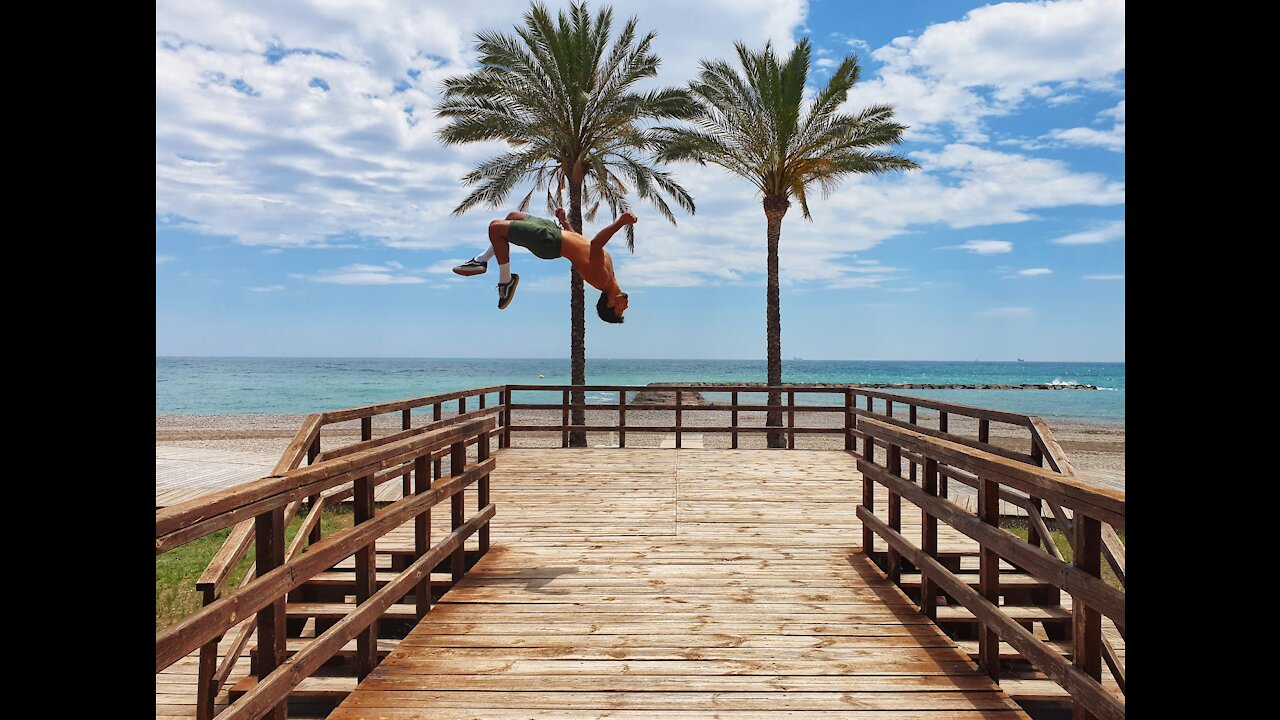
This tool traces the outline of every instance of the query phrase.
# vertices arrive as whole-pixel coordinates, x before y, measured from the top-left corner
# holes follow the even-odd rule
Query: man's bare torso
[[[609,295],[613,295],[620,291],[615,277],[612,259],[609,253],[602,247],[593,253],[590,240],[578,233],[567,230],[561,230],[561,254],[572,263],[587,283]]]

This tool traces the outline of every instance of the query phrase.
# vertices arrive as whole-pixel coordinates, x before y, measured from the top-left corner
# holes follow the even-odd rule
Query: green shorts
[[[561,229],[553,220],[527,215],[525,220],[510,221],[508,228],[508,241],[512,244],[527,248],[535,255],[543,259],[553,260],[562,257]]]

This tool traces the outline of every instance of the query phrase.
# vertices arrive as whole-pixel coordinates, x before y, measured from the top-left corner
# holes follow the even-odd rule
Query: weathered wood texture
[[[337,709],[330,718],[402,717],[407,718],[846,718],[860,717],[1022,718],[1022,711],[969,658],[855,550],[859,524],[854,515],[861,487],[852,456],[840,451],[593,449],[506,449],[495,453],[491,497],[503,512],[492,528],[492,549]],[[387,535],[379,550],[413,546],[412,527]],[[448,528],[449,509],[434,508],[435,527]],[[943,550],[962,538],[941,528]]]
[[[877,516],[872,493],[865,492],[856,516],[863,522],[864,538],[878,538],[887,544],[887,578],[899,582],[900,555],[918,568],[921,611],[942,621],[932,595],[936,585],[959,604],[947,608],[947,618],[956,621],[967,617],[977,621],[977,656],[990,677],[997,682],[1001,679],[1005,642],[1017,650],[1009,657],[1026,660],[1071,695],[1076,718],[1124,718],[1124,660],[1103,634],[1102,619],[1104,615],[1122,629],[1125,622],[1125,594],[1101,581],[1102,518],[1123,528],[1125,517],[1124,494],[1085,486],[1073,475],[1058,470],[1071,467],[1065,462],[1052,462],[1053,472],[1038,467],[1038,463],[1022,463],[930,433],[917,432],[877,420],[867,420],[861,427],[867,438],[888,448],[883,466],[865,457],[857,463],[866,481],[885,487],[891,500],[898,495],[924,512],[923,548],[915,545],[901,529],[900,513],[890,509],[887,522]],[[1045,498],[1060,518],[1067,507],[1074,513],[1069,533],[1076,554],[1074,564],[1065,563],[1060,553],[1043,551],[1000,528],[999,502],[1009,492],[1021,497],[1033,511],[1033,500]],[[936,520],[976,541],[979,561],[977,590],[940,561],[929,534]],[[950,478],[978,487],[978,510],[975,515],[937,496],[934,478],[939,464],[946,464]],[[1004,566],[1008,565],[1044,584],[1051,592],[1038,592],[1039,603],[1022,607],[1008,598],[1002,606]],[[1025,620],[1053,621],[1058,628],[1069,617],[1071,637],[1065,653],[1044,643]],[[901,456],[907,454],[927,467],[924,487],[902,477]],[[1115,681],[1109,687],[1102,683],[1103,652]],[[1071,593],[1070,609],[1059,604],[1061,590]],[[1053,457],[1052,445],[1037,437],[1039,447]],[[863,540],[867,555],[875,553],[870,540]],[[1042,522],[1037,530],[1048,537]]]

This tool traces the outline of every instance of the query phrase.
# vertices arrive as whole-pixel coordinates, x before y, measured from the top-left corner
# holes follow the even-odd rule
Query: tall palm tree
[[[480,204],[499,208],[517,185],[530,180],[533,186],[518,206],[526,211],[535,193],[545,190],[548,213],[563,205],[564,193],[568,193],[568,217],[575,230],[582,232],[584,216],[592,221],[603,203],[614,217],[628,209],[627,195],[631,188],[674,225],[676,220],[664,195],[691,214],[696,210],[693,199],[668,173],[655,169],[650,160],[658,148],[656,135],[644,125],[653,121],[692,118],[699,108],[684,88],[672,88],[639,92],[632,89],[637,80],[655,75],[661,60],[649,50],[656,33],[637,37],[637,17],[629,18],[610,47],[613,14],[608,5],[592,16],[581,1],[553,19],[545,6],[535,1],[512,36],[492,31],[476,34],[480,69],[445,81],[437,116],[452,120],[438,134],[445,144],[506,140],[509,150],[484,162],[463,177],[466,186],[477,186],[452,212],[457,216]],[[571,382],[585,385],[585,319],[582,277],[571,268]],[[586,446],[585,432],[573,432],[570,445]],[[627,226],[627,247],[634,252],[634,228]],[[572,424],[584,425],[584,412],[573,410]],[[582,392],[573,394],[573,404],[585,403]]]
[[[779,291],[779,244],[782,221],[794,197],[806,219],[811,220],[807,192],[815,182],[826,197],[845,176],[855,173],[876,173],[917,168],[915,161],[875,149],[900,144],[906,126],[894,122],[892,105],[872,105],[853,115],[837,111],[861,73],[856,56],[846,56],[827,84],[805,108],[802,100],[809,70],[810,44],[807,38],[798,43],[783,64],[768,43],[761,52],[752,52],[742,42],[735,43],[742,74],[725,60],[703,61],[698,78],[689,87],[702,108],[692,127],[658,128],[663,147],[659,160],[692,160],[702,164],[713,163],[751,181],[763,196],[763,207],[767,222],[767,378],[770,386],[782,383],[781,334]],[[781,426],[781,410],[768,412],[767,426]],[[768,433],[769,447],[783,447],[782,433]],[[780,393],[769,393],[769,405],[780,405]]]

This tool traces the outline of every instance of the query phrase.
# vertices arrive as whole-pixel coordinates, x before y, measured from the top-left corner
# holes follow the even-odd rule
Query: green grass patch
[[[1050,531],[1054,542],[1066,562],[1073,562],[1073,551],[1064,532],[1051,527]],[[1001,527],[1009,531],[1025,541],[1028,537],[1028,521],[1019,519],[1006,519],[1001,521]],[[1103,580],[1115,588],[1122,590],[1125,589],[1103,556],[1101,576]],[[1118,536],[1122,543],[1126,543],[1124,531],[1117,531]]]
[[[202,596],[195,588],[196,582],[231,532],[231,528],[194,540],[156,557],[156,628],[158,632],[202,607]],[[352,511],[349,505],[325,509],[321,518],[322,535],[325,536],[353,525]],[[224,596],[233,595],[252,562],[255,546],[251,543],[245,557],[234,569],[224,587]],[[287,543],[292,541],[306,514],[301,513],[291,521],[286,531]]]

